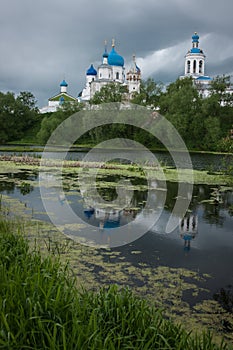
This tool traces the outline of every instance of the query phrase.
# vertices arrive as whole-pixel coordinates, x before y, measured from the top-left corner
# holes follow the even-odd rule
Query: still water
[[[233,164],[233,155],[207,154],[192,153],[194,154],[190,154],[192,162],[193,169],[198,170],[202,170],[217,171],[226,168],[229,164]],[[168,152],[164,151],[158,152],[153,152],[154,155],[161,165],[162,164],[168,166],[174,166],[174,162],[171,156]],[[4,151],[4,146],[1,146],[0,156],[3,155],[24,155],[38,157],[42,156],[43,152],[26,152],[22,150],[21,152]],[[74,150],[67,153],[66,158],[68,160],[82,160],[87,154],[87,150],[81,149],[77,151]],[[122,159],[130,159],[132,155],[132,150],[129,152],[121,150]],[[51,152],[51,154],[47,152],[48,159],[52,155],[56,159],[61,155],[62,151],[58,152]],[[120,152],[112,150],[108,150],[111,152],[112,159],[118,158]],[[178,165],[185,168],[186,164],[182,163]],[[140,150],[141,154],[143,158],[143,152]],[[33,146],[37,148],[40,146]],[[30,148],[34,148],[31,145]]]
[[[129,242],[114,249],[121,252],[127,260],[134,264],[145,263],[151,266],[165,265],[171,267],[183,267],[209,274],[213,277],[207,283],[207,288],[213,293],[220,289],[233,284],[233,192],[231,188],[218,187],[206,185],[194,185],[191,204],[184,220],[180,220],[179,226],[170,233],[165,233],[164,226],[167,221],[176,202],[178,184],[174,182],[167,182],[167,189],[165,201],[159,220],[141,237],[134,240],[130,238]],[[111,239],[107,229],[123,226],[130,222],[140,218],[144,209],[148,193],[146,179],[129,178],[134,190],[128,206],[125,210],[96,210],[94,206],[84,204],[82,189],[74,185],[74,179],[72,174],[66,174],[64,181],[66,187],[65,191],[66,199],[74,212],[78,214],[82,220],[92,226],[94,231],[102,239]],[[38,181],[38,171],[22,170],[18,173],[0,174],[0,193],[13,197],[25,205],[25,211],[32,212],[33,217],[42,220],[49,221],[42,202]],[[99,193],[107,201],[112,201],[118,196],[113,184],[119,181],[119,176],[101,176],[100,182]],[[46,190],[52,209],[55,195],[57,199],[57,204],[62,211],[64,207],[64,198],[60,197],[56,188]],[[208,157],[199,155],[194,163],[201,168],[208,163]],[[70,217],[65,217],[62,224],[70,224]],[[220,163],[213,157],[210,164],[215,163],[216,168]],[[160,199],[155,188],[155,196],[158,203]],[[142,252],[134,255],[129,252],[133,250]],[[147,212],[147,221],[151,220],[151,214]],[[159,182],[155,186],[160,187]],[[69,229],[66,234],[70,234]]]

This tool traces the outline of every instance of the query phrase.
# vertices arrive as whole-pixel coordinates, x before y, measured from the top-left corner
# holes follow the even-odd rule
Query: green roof
[[[66,93],[59,93],[59,94],[54,96],[50,98],[49,97],[49,101],[60,101],[60,98],[63,97],[64,99],[64,101],[74,101],[78,100],[74,97]]]

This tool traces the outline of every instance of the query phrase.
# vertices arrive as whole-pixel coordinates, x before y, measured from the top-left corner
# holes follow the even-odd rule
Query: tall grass
[[[30,251],[27,241],[23,237],[22,233],[12,231],[19,231],[23,228],[0,217],[0,349],[65,349],[69,350],[78,349],[108,350],[123,349],[157,349],[206,350],[229,349],[225,344],[218,346],[213,343],[210,333],[199,336],[194,336],[189,334],[180,326],[175,325],[169,321],[164,319],[161,311],[149,306],[146,301],[135,297],[129,289],[120,289],[114,285],[107,289],[102,289],[97,293],[84,291],[81,287],[77,286],[75,278],[72,274],[70,268],[61,264],[59,258],[49,257],[43,259],[38,251]]]

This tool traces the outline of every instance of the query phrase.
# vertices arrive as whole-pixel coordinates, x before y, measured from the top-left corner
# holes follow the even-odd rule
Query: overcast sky
[[[115,37],[116,45],[116,51],[124,57],[126,68],[131,62],[132,54],[136,54],[138,64],[142,71],[143,78],[152,77],[157,81],[168,82],[174,81],[178,76],[184,73],[184,56],[191,47],[191,36],[196,30],[200,36],[200,46],[206,55],[206,74],[213,76],[217,74],[233,74],[233,0],[227,0],[95,0],[41,0],[37,1],[29,0],[2,0],[0,14],[0,91],[12,91],[17,94],[21,91],[31,91],[35,96],[40,107],[47,104],[47,99],[59,92],[59,83],[65,77],[69,85],[68,92],[76,97],[85,85],[85,72],[92,62],[97,67],[101,62],[105,38],[110,49],[111,39]]]

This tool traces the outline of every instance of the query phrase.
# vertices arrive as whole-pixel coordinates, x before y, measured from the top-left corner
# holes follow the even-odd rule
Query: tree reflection
[[[216,293],[213,296],[214,300],[218,301],[223,308],[228,312],[233,313],[233,287],[232,285],[228,285],[228,286],[224,288],[220,288],[220,290]]]
[[[220,205],[213,204],[215,205],[206,205],[205,208],[204,212],[203,217],[209,224],[218,226],[222,227],[224,223],[225,219],[225,216],[221,214],[221,210]]]
[[[23,196],[24,195],[28,194],[33,191],[34,187],[30,184],[26,182],[22,182],[20,185],[20,192]]]
[[[25,172],[21,172],[19,173],[12,173],[0,174],[2,177],[2,181],[0,178],[0,192],[6,192],[7,194],[11,194],[15,192],[16,188],[19,188],[21,195],[25,195],[33,191],[34,187],[25,180],[34,180],[36,179],[38,175],[36,174],[32,174]]]

